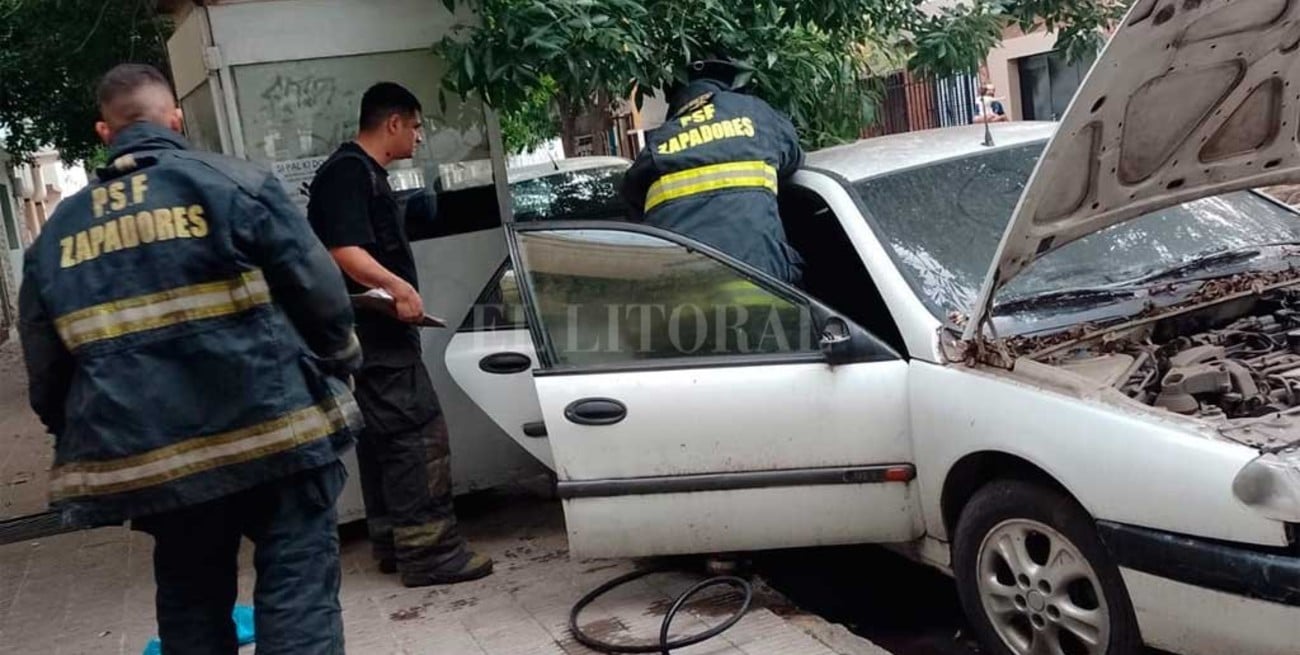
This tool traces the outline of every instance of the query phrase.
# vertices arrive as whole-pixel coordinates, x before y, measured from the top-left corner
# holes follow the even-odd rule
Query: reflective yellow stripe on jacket
[[[647,194],[645,208],[647,212],[663,203],[693,195],[726,189],[747,188],[761,188],[776,193],[778,189],[778,177],[776,168],[762,161],[743,161],[705,166],[665,175],[652,184]]]
[[[51,495],[55,499],[123,493],[161,484],[223,466],[240,464],[290,450],[328,436],[348,427],[360,427],[359,409],[349,394],[259,424],[220,434],[189,438],[169,446],[133,456],[108,461],[74,462],[55,467],[51,473]]]
[[[253,270],[233,279],[187,286],[88,307],[56,318],[55,326],[66,346],[71,350],[95,342],[193,321],[236,314],[271,302],[270,290],[261,270]]]

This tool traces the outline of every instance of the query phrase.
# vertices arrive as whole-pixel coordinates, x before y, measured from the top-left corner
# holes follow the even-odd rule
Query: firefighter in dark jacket
[[[422,138],[422,108],[416,96],[396,83],[381,82],[368,89],[362,99],[356,140],[342,144],[320,168],[310,187],[309,221],[338,264],[352,294],[380,288],[394,298],[397,319],[373,310],[358,310],[356,320],[366,364],[356,377],[356,395],[367,426],[358,441],[357,458],[372,547],[381,571],[399,574],[403,584],[412,587],[461,582],[484,577],[494,569],[491,558],[471,551],[458,528],[453,506],[449,438],[446,421],[422,358],[421,338],[416,324],[424,315],[415,262],[405,224],[405,217],[388,183],[387,164],[412,157]]]
[[[166,79],[150,66],[122,65],[107,73],[97,94],[103,119],[95,128],[109,148],[109,162],[88,188],[63,201],[27,254],[20,296],[20,332],[29,376],[31,404],[56,440],[51,483],[52,503],[77,527],[125,522],[154,536],[157,618],[164,653],[236,653],[238,649],[231,613],[237,594],[237,560],[242,536],[254,542],[257,583],[254,595],[258,653],[343,653],[339,556],[334,503],[347,475],[338,458],[360,426],[359,412],[343,380],[361,361],[344,280],[302,216],[271,172],[242,161],[190,150],[180,133],[182,117]]]
[[[626,174],[623,193],[635,216],[647,224],[682,234],[718,249],[783,281],[797,284],[801,280],[802,258],[788,243],[778,211],[777,194],[779,182],[795,172],[803,161],[803,152],[791,121],[758,98],[737,92],[751,75],[742,65],[730,61],[710,60],[690,64],[687,84],[671,90],[667,122],[648,135],[646,147]]]

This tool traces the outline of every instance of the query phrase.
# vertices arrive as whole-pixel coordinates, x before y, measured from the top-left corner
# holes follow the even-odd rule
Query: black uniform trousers
[[[367,424],[358,441],[357,454],[368,526],[375,557],[381,560],[392,559],[404,576],[460,568],[469,557],[464,540],[458,530],[453,506],[448,429],[425,365],[419,359],[401,366],[377,365],[364,367],[355,377],[355,395]]]
[[[340,655],[345,652],[339,600],[340,571],[335,502],[348,474],[340,461],[323,467],[306,471],[213,501],[167,513],[134,519],[132,527],[153,536],[157,620],[164,655],[232,655],[238,652],[236,632],[231,613],[237,598],[237,563],[241,537],[247,537],[255,545],[254,562],[257,572],[254,593],[256,642],[258,655]]]

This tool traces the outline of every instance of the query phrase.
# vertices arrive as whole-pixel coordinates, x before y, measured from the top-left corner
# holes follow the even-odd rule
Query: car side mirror
[[[820,350],[832,366],[852,361],[856,355],[855,341],[850,327],[844,319],[834,316],[825,320],[822,326],[819,342]]]

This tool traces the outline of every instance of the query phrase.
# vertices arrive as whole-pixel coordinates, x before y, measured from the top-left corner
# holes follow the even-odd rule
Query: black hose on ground
[[[582,597],[573,607],[569,616],[569,628],[575,640],[590,649],[611,654],[650,654],[671,655],[671,651],[688,647],[716,637],[732,627],[742,619],[749,610],[753,597],[752,587],[748,581],[734,576],[719,576],[702,581],[679,595],[663,619],[657,644],[629,645],[607,643],[590,636],[581,630],[578,623],[579,614],[593,602],[610,591],[626,583],[664,570],[661,569],[647,569],[632,572],[610,580]],[[669,634],[672,623],[677,614],[690,599],[706,589],[724,585],[739,589],[744,596],[741,606],[727,621],[699,634],[670,641]]]

